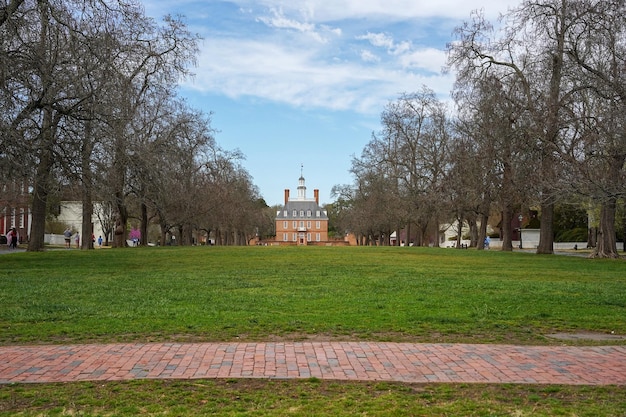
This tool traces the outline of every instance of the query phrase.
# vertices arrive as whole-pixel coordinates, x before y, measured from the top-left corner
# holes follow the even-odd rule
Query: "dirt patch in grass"
[[[379,332],[363,334],[356,333],[350,334],[317,333],[313,334],[303,333],[292,333],[281,335],[270,335],[261,340],[256,340],[248,335],[240,335],[238,340],[244,341],[287,342],[350,342],[359,341],[405,343],[449,343],[492,344],[527,345],[561,345],[565,343],[577,345],[594,345],[619,344],[626,343],[626,336],[620,335],[585,331],[568,333],[569,332],[557,332],[544,334],[528,331],[512,331],[502,334],[492,335],[483,333],[477,334],[468,334],[460,333],[448,334],[437,332],[417,335],[395,332]]]
[[[610,334],[593,332],[578,332],[576,333],[558,333],[548,334],[547,337],[554,339],[565,341],[585,341],[608,342],[613,342],[626,341],[626,335],[619,335],[611,333]]]
[[[626,336],[615,334],[586,331],[571,332],[545,329],[518,329],[505,332],[483,333],[455,333],[427,332],[416,334],[397,332],[335,333],[329,332],[308,333],[304,332],[292,332],[281,334],[209,334],[205,333],[173,334],[155,333],[145,334],[83,335],[79,338],[59,336],[42,340],[0,340],[0,345],[77,344],[106,343],[230,343],[247,342],[251,343],[316,342],[353,342],[357,341],[400,343],[456,343],[479,344],[535,345],[540,346],[569,344],[570,345],[619,345],[626,344]]]

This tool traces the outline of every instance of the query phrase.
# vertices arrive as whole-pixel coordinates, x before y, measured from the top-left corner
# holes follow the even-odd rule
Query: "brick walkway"
[[[340,380],[376,380],[410,382],[528,383],[537,384],[604,385],[609,384],[626,385],[626,346],[570,347],[552,347],[458,344],[427,344],[352,342],[296,342],[292,343],[211,343],[189,344],[167,343],[51,346],[14,346],[0,347],[0,384],[25,382],[30,383],[158,378],[181,379],[214,378],[317,378]]]

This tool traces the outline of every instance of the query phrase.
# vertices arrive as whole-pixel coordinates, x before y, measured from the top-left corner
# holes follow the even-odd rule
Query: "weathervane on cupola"
[[[299,185],[297,189],[298,191],[298,199],[301,200],[305,200],[306,198],[306,191],[305,180],[303,176],[303,165],[301,162],[301,175],[299,179]]]

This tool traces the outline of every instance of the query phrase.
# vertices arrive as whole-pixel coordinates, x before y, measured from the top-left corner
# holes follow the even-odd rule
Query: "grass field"
[[[626,334],[626,261],[466,250],[380,247],[339,248],[321,247],[201,247],[193,248],[147,248],[87,251],[65,250],[0,256],[0,344],[74,343],[123,341],[336,340],[382,340],[389,341],[547,344],[564,343],[545,336],[550,333],[587,331]],[[153,415],[459,415],[626,415],[626,398],[623,387],[420,386],[397,384],[342,384],[325,381],[212,381],[200,382],[136,381],[98,385],[81,384],[0,386],[0,415],[135,415],[140,412]],[[147,410],[143,398],[157,392],[164,396]]]

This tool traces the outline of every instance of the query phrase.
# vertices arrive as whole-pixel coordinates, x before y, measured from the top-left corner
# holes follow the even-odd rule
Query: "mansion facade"
[[[319,189],[314,189],[314,198],[310,199],[306,197],[306,191],[305,180],[302,175],[299,179],[296,197],[290,197],[290,189],[285,189],[284,207],[276,213],[275,228],[276,233],[275,242],[279,244],[306,245],[325,244],[328,240],[328,216],[326,210],[320,207],[319,202]]]

